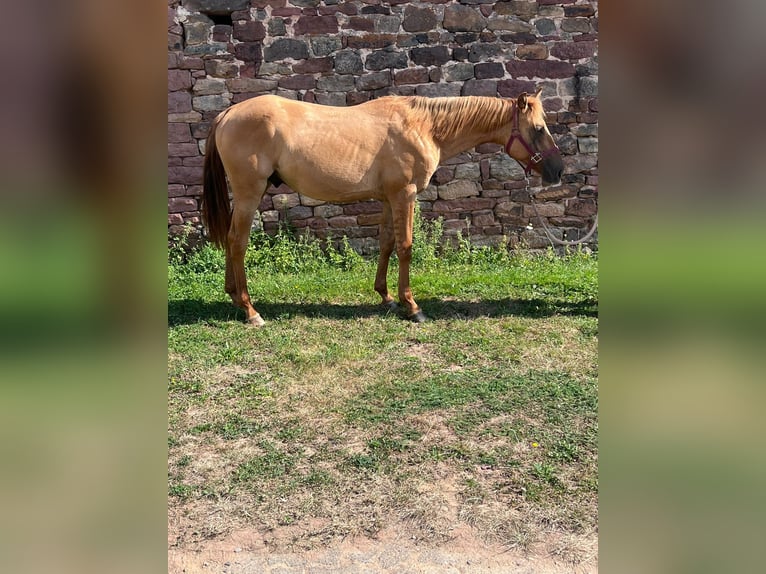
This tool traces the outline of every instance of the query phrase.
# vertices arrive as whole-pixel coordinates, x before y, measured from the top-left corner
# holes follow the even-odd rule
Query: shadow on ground
[[[505,298],[497,300],[484,300],[475,302],[432,299],[417,300],[419,304],[428,318],[434,320],[472,319],[482,317],[498,317],[511,316],[541,318],[559,315],[595,317],[598,312],[598,302],[592,298],[576,302],[556,301],[552,302],[544,299],[517,299]],[[297,316],[344,320],[355,318],[363,318],[384,316],[391,313],[388,309],[379,305],[358,304],[306,303],[276,303],[258,302],[256,308],[265,319],[286,318]],[[168,325],[173,326],[197,323],[201,321],[225,321],[244,320],[244,313],[227,302],[209,302],[193,299],[169,300],[168,307]]]

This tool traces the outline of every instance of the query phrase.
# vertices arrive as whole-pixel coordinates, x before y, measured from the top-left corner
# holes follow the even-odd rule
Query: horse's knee
[[[397,256],[400,261],[407,260],[405,261],[410,261],[412,257],[412,244],[406,245],[397,245]]]

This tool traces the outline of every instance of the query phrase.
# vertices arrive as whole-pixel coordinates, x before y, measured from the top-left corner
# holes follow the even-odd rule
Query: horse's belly
[[[370,199],[380,199],[382,195],[382,184],[377,166],[371,164],[367,165],[351,165],[347,162],[339,161],[335,158],[319,162],[310,157],[294,158],[277,168],[281,179],[295,191],[318,200],[342,203]]]

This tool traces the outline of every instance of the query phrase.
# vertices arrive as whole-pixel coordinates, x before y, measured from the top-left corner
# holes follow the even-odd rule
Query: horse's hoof
[[[427,317],[424,315],[422,311],[419,311],[409,317],[410,320],[415,323],[423,323],[427,321]]]
[[[392,300],[391,301],[385,302],[382,303],[382,306],[389,310],[389,311],[394,312],[398,310],[398,305],[396,301]]]
[[[252,317],[246,320],[246,325],[254,327],[261,327],[265,325],[265,322],[259,314],[257,314]]]

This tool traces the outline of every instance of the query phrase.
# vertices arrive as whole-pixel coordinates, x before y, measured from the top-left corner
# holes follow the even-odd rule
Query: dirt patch
[[[597,572],[596,539],[577,541],[587,552],[587,558],[575,564],[565,555],[537,550],[524,552],[482,542],[469,526],[461,525],[452,530],[449,541],[438,546],[409,538],[400,528],[392,527],[380,531],[376,537],[347,537],[320,548],[304,551],[284,552],[274,551],[273,538],[295,536],[295,527],[286,528],[283,532],[265,532],[248,529],[235,531],[225,537],[204,541],[189,547],[170,546],[168,553],[168,574],[206,574],[213,572],[252,574],[300,573],[309,572],[341,574],[364,573],[479,574],[496,574],[512,572],[519,574],[588,574]],[[321,532],[325,525],[320,521],[309,521],[302,528]],[[555,546],[556,540],[553,536],[550,542]],[[566,543],[563,547],[570,548],[572,543]]]

